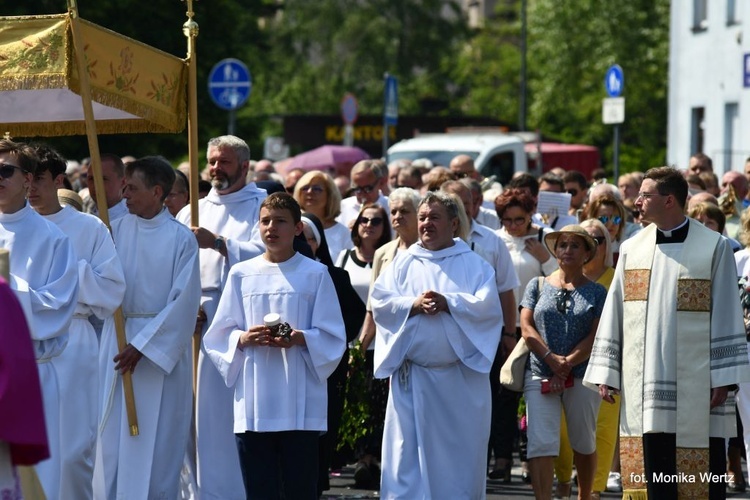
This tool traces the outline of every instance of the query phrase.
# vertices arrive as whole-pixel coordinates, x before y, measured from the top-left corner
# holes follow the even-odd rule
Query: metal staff
[[[190,219],[190,227],[199,227],[198,203],[199,195],[198,185],[200,180],[198,165],[198,131],[197,108],[197,56],[195,47],[199,29],[198,24],[194,21],[193,0],[181,0],[187,2],[187,14],[188,19],[183,25],[183,33],[187,39],[187,58],[189,74],[188,89],[188,132],[189,162],[190,166],[189,175]],[[201,340],[200,331],[195,331],[192,343],[193,359],[193,386],[194,394],[197,394],[197,383],[198,361]]]

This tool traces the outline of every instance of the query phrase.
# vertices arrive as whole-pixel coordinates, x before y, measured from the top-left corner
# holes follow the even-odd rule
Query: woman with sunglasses
[[[332,177],[324,171],[310,171],[303,175],[295,185],[293,196],[300,205],[302,211],[314,214],[323,224],[331,259],[335,261],[342,250],[350,247],[351,243],[350,229],[335,220],[341,210],[341,195]]]
[[[345,269],[349,274],[352,285],[363,302],[367,303],[372,274],[372,264],[376,250],[391,241],[391,229],[386,211],[381,205],[374,203],[364,203],[351,229],[351,240],[354,244],[353,248],[341,252],[336,261],[336,266]],[[373,432],[364,436],[357,445],[356,453],[358,461],[355,467],[355,487],[369,489],[378,487],[380,475],[379,462],[382,428],[381,433]],[[370,344],[370,349],[366,351],[364,373],[367,380],[372,382],[369,388],[369,397],[370,413],[384,416],[387,399],[387,386],[381,380],[375,381],[373,377],[373,362],[374,344]]]
[[[621,243],[639,231],[641,226],[627,222],[627,213],[625,208],[621,201],[612,194],[607,193],[597,197],[589,203],[585,211],[587,218],[595,218],[601,221],[607,229],[610,235],[612,243],[614,264],[616,265],[619,255],[619,248]]]
[[[597,470],[594,478],[592,498],[599,498],[601,493],[606,490],[610,471],[612,465],[617,443],[620,405],[620,396],[616,394],[614,404],[600,405],[596,426]],[[597,219],[587,219],[580,224],[597,243],[597,248],[594,257],[583,266],[584,276],[590,280],[600,284],[608,290],[614,276],[613,261],[610,236],[605,226]],[[564,499],[570,497],[572,486],[571,482],[573,462],[573,454],[568,436],[566,418],[563,411],[561,423],[560,442],[560,452],[555,461],[555,475],[558,481],[554,498]],[[615,470],[619,472],[619,466]]]
[[[528,283],[521,305],[521,324],[522,334],[531,351],[524,381],[524,393],[528,426],[528,455],[533,489],[537,499],[549,499],[552,495],[554,460],[560,448],[561,408],[566,412],[569,424],[567,428],[578,474],[578,498],[590,498],[596,465],[596,422],[601,398],[595,392],[581,385],[607,292],[604,287],[592,281],[584,275],[584,265],[596,257],[597,243],[580,225],[570,225],[545,236],[544,242],[550,252],[555,255],[559,269],[548,277],[535,279]]]

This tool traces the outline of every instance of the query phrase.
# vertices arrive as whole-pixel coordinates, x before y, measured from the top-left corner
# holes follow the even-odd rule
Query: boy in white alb
[[[263,201],[260,212],[260,235],[267,249],[263,255],[235,265],[231,269],[213,321],[203,340],[206,351],[229,387],[235,386],[234,428],[247,498],[279,498],[283,492],[284,498],[317,499],[317,477],[318,437],[327,426],[327,379],[339,363],[345,347],[345,331],[336,293],[326,267],[293,251],[293,239],[302,230],[300,207],[287,193],[275,193]],[[277,313],[293,329],[289,338],[277,337],[264,323],[264,316]]]

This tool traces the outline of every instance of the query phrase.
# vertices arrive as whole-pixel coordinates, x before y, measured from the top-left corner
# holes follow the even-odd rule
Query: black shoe
[[[531,483],[531,479],[530,474],[529,472],[524,470],[523,472],[522,470],[521,476],[524,483],[529,484]]]
[[[504,468],[493,469],[487,476],[491,479],[500,479],[502,484],[510,484],[511,480],[511,476],[512,462],[508,462]]]
[[[362,462],[358,462],[355,467],[354,475],[355,483],[355,488],[360,489],[370,489],[373,479],[370,469],[366,463]]]

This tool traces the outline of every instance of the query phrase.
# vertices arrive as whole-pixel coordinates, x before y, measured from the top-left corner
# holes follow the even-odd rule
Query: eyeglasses
[[[570,188],[572,189],[568,189],[565,191],[573,197],[577,196],[577,195],[579,192],[579,190],[574,188]]]
[[[468,171],[466,172],[453,172],[453,176],[454,175],[456,179],[460,179],[468,177],[472,175],[472,172]]]
[[[606,242],[606,238],[603,236],[592,236],[592,240],[593,238],[597,243],[599,245],[604,245]]]
[[[11,164],[5,163],[0,163],[0,176],[4,179],[8,179],[14,175],[16,169],[21,171],[22,173],[26,173],[27,171],[20,167]]]
[[[316,194],[320,194],[324,192],[325,190],[322,186],[316,185],[307,185],[300,188],[300,191],[305,193],[310,192],[312,192]]]
[[[361,186],[354,187],[352,191],[356,194],[362,193],[367,194],[369,194],[374,191],[377,187],[378,183],[377,182],[370,185],[364,186],[359,187]]]
[[[502,218],[501,220],[502,224],[506,226],[517,225],[521,225],[525,223],[527,219],[524,217],[518,217],[514,218]]]
[[[648,199],[655,196],[664,196],[660,193],[647,193],[639,192],[636,198],[636,199],[641,198]]]
[[[601,216],[597,219],[606,225],[610,220],[614,225],[618,225],[622,222],[622,218],[619,216]]]
[[[381,217],[377,217],[369,218],[364,216],[360,216],[357,221],[359,225],[366,225],[370,224],[375,227],[380,226],[383,222],[383,218]]]
[[[572,291],[567,289],[559,289],[555,296],[556,304],[557,311],[563,314],[566,314],[569,307],[571,307],[572,303],[571,299],[570,299]]]

